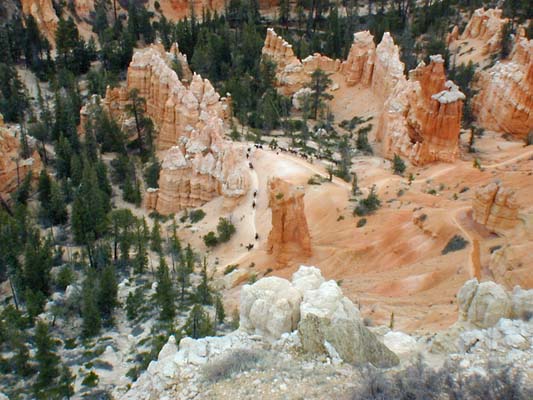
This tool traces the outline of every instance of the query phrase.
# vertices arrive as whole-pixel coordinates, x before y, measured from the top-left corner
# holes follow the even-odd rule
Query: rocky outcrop
[[[456,25],[447,39],[449,45],[456,40],[468,40],[473,39],[483,41],[482,54],[484,55],[495,52],[500,50],[501,46],[503,27],[508,22],[508,18],[502,18],[502,9],[488,9],[480,8],[475,10],[464,31],[459,37],[458,32],[458,28]]]
[[[463,101],[465,97],[454,83],[445,79],[444,61],[440,55],[432,56],[429,66],[422,63],[415,69],[410,72],[409,80],[405,82],[400,81],[395,87],[393,92],[386,102],[378,126],[377,139],[382,141],[384,156],[391,158],[396,154],[408,158],[415,166],[437,161],[453,162],[457,156]]]
[[[533,253],[531,250],[533,243],[531,240],[523,243],[513,243],[512,237],[509,244],[505,244],[500,248],[494,250],[490,258],[489,268],[495,280],[509,288],[519,285],[528,288],[533,288],[533,277],[531,273],[531,265],[533,265]]]
[[[240,311],[240,328],[247,332],[260,335],[269,340],[279,339],[283,333],[294,331],[300,318],[300,305],[302,298],[301,292],[292,285],[288,280],[276,277],[268,277],[258,281],[252,285],[244,285],[241,290]]]
[[[269,235],[267,247],[269,252],[275,256],[277,261],[281,264],[287,261],[289,254],[297,253],[302,256],[306,257],[311,255],[311,247],[310,236],[304,209],[304,191],[279,178],[273,178],[268,181],[269,199],[269,206],[272,212],[272,228]]]
[[[21,134],[14,129],[8,128],[3,121],[3,117],[0,113],[0,195],[7,201],[6,195],[16,190],[19,182],[22,182],[27,174],[31,172],[34,179],[37,180],[42,167],[41,159],[37,150],[33,151],[31,157],[26,159],[22,158],[20,154],[21,150],[21,146],[20,139],[14,135]],[[30,148],[34,147],[34,139],[28,136],[27,140]]]
[[[398,364],[398,358],[365,327],[354,304],[342,294],[341,290],[335,281],[324,281],[318,268],[302,266],[292,277],[292,282],[281,278],[273,277],[264,278],[252,285],[246,285],[241,289],[240,329],[253,334],[258,334],[272,341],[278,339],[285,333],[291,332],[297,328],[303,350],[311,353],[326,354],[332,358],[352,363],[371,363],[377,366],[386,367]]]
[[[503,234],[510,229],[514,228],[518,222],[518,214],[519,206],[514,195],[513,191],[504,188],[499,184],[494,182],[484,186],[480,187],[475,191],[475,195],[473,201],[473,219],[477,222],[483,225],[489,230],[499,234]]]
[[[276,63],[276,78],[279,91],[286,95],[292,95],[304,87],[309,81],[311,74],[318,68],[329,74],[338,73],[342,75],[349,86],[360,84],[371,88],[382,101],[386,99],[399,80],[404,79],[403,72],[404,66],[399,57],[399,51],[388,31],[384,34],[381,43],[376,47],[372,35],[367,31],[359,32],[354,34],[354,40],[347,59],[342,62],[316,53],[300,61],[295,55],[291,45],[275,33],[273,29],[269,27],[262,52],[263,57]]]
[[[48,40],[51,44],[55,44],[55,34],[59,20],[52,3],[52,0],[21,0],[23,14],[33,16],[41,32]]]
[[[126,111],[131,90],[136,89],[139,96],[145,100],[146,113],[153,121],[157,131],[156,146],[159,150],[168,150],[164,155],[159,181],[159,190],[150,189],[145,200],[146,207],[162,214],[170,214],[186,208],[197,207],[220,195],[230,198],[238,198],[247,192],[249,173],[242,153],[231,142],[224,140],[225,125],[224,120],[228,111],[226,102],[222,100],[209,81],[202,79],[198,74],[191,75],[185,56],[179,52],[177,45],[173,46],[170,53],[165,52],[161,45],[154,45],[135,53],[128,69],[127,86],[113,89],[108,87],[103,106],[112,117],[121,122],[125,131],[134,121]],[[171,67],[174,61],[180,62],[183,82]]]
[[[485,129],[513,134],[525,138],[533,129],[533,41],[520,36],[514,47],[509,61],[500,61],[488,70],[480,72],[476,87],[479,93],[473,99],[472,108],[478,124]]]

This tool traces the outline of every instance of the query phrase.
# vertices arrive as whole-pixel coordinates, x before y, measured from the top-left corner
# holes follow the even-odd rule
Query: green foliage
[[[237,264],[230,264],[229,266],[228,264],[224,270],[224,275],[228,275],[229,274],[235,270],[238,269],[239,265]]]
[[[160,164],[156,157],[153,157],[149,165],[145,168],[144,175],[145,180],[146,184],[146,187],[151,188],[158,188],[159,186],[158,182],[161,168]]]
[[[202,209],[196,209],[198,210],[193,210],[189,212],[189,218],[192,224],[198,222],[204,218],[206,214],[205,213]]]
[[[206,246],[209,247],[215,247],[219,242],[219,240],[216,235],[213,231],[211,231],[207,233],[209,234],[204,235],[203,240]]]
[[[73,271],[70,265],[64,265],[60,270],[56,277],[55,283],[60,290],[64,290],[68,287],[67,286],[73,283],[75,279],[75,276]]]
[[[160,319],[168,321],[174,318],[176,311],[174,301],[175,297],[174,288],[170,275],[169,270],[164,258],[161,256],[159,266],[157,272],[157,287],[155,297],[160,308]]]
[[[46,398],[46,389],[54,386],[60,374],[59,368],[60,358],[55,354],[56,346],[54,340],[51,338],[48,325],[44,321],[39,321],[36,326],[34,339],[36,348],[35,360],[37,363],[37,378],[33,387],[35,393],[38,398]]]
[[[463,249],[468,245],[468,241],[465,240],[462,236],[458,235],[454,235],[449,241],[441,252],[442,255],[446,254],[450,252],[458,251]]]
[[[371,214],[377,210],[381,206],[381,202],[375,192],[375,186],[373,186],[367,197],[359,200],[358,204],[354,210],[354,214],[360,216],[365,216]]]
[[[162,245],[161,230],[159,222],[156,220],[154,223],[151,233],[150,242],[150,247],[152,251],[157,253],[161,255],[163,251]]]
[[[212,295],[211,288],[209,287],[207,269],[207,261],[205,257],[202,265],[202,269],[200,275],[201,275],[201,279],[196,289],[195,297],[197,302],[206,305],[211,305],[213,300]]]
[[[220,324],[224,323],[225,318],[226,314],[225,315],[224,305],[222,301],[221,296],[217,294],[215,297],[215,314],[216,318],[215,319],[215,323],[219,323]]]
[[[143,290],[141,287],[135,289],[135,291],[129,293],[127,298],[125,308],[126,306],[126,311],[127,317],[130,321],[136,319],[142,306],[143,306],[145,302]]]
[[[394,174],[398,175],[403,176],[404,171],[405,173],[406,166],[404,162],[398,154],[394,154],[393,165],[393,170]]]
[[[360,218],[357,222],[356,226],[359,228],[360,228],[366,225],[367,221],[367,219],[365,218]]]
[[[101,319],[100,312],[98,308],[98,299],[96,275],[95,271],[88,270],[82,288],[81,310],[82,318],[82,335],[85,337],[91,337],[96,335],[100,331],[101,325]]]
[[[0,79],[0,111],[6,122],[21,122],[23,118],[26,109],[28,108],[29,104],[25,91],[24,85],[18,76],[17,72],[14,67],[9,66],[4,63],[0,63],[0,75],[3,79]]]
[[[334,97],[330,94],[327,91],[332,82],[328,75],[320,69],[316,69],[311,75],[311,81],[305,86],[312,91],[309,97],[308,105],[303,107],[308,108],[309,114],[315,121],[318,116],[319,112],[323,111],[326,105],[326,102]]]
[[[236,228],[235,227],[227,218],[222,218],[222,216],[219,220],[217,227],[218,237],[218,241],[222,243],[228,242],[231,238],[232,235],[236,232]]]
[[[195,304],[192,308],[187,319],[183,328],[186,334],[190,337],[196,339],[212,335],[214,334],[213,325],[207,313],[201,305]]]
[[[99,377],[94,371],[90,371],[89,374],[86,375],[82,381],[82,386],[90,387],[94,387],[97,386],[99,381]]]

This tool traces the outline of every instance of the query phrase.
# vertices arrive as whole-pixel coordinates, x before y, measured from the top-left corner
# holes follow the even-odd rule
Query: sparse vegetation
[[[381,202],[375,192],[375,187],[373,186],[370,191],[367,197],[359,200],[358,204],[354,210],[354,214],[358,216],[365,216],[371,214],[380,208]]]
[[[441,253],[444,255],[450,252],[458,251],[463,249],[468,245],[468,241],[465,240],[462,236],[458,235],[454,235],[449,241]]]
[[[259,364],[265,362],[266,356],[262,351],[254,350],[236,349],[225,354],[207,364],[203,369],[203,373],[204,379],[212,383],[218,382],[222,380],[230,379],[237,374],[257,368]]]

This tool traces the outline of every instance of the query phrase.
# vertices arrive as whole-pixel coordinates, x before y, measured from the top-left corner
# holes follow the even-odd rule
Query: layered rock
[[[533,290],[524,290],[517,286],[510,293],[502,286],[490,281],[479,283],[477,279],[473,279],[466,282],[458,293],[457,298],[459,309],[458,322],[470,326],[474,326],[480,328],[487,328],[496,325],[500,319],[504,318],[511,319],[524,319],[527,321],[533,313]]]
[[[22,158],[20,154],[21,150],[21,144],[19,138],[16,137],[16,131],[5,126],[3,121],[3,117],[0,113],[0,194],[5,200],[4,196],[16,190],[19,183],[23,181],[26,175],[31,172],[34,179],[37,180],[42,167],[41,159],[37,150],[33,151],[31,157],[26,159]],[[28,141],[31,147],[33,139],[28,136]]]
[[[145,99],[146,115],[150,116],[158,132],[155,143],[159,150],[168,150],[164,155],[159,181],[159,190],[151,190],[147,193],[145,204],[148,209],[157,211],[162,214],[169,214],[186,208],[199,206],[220,195],[230,198],[238,198],[248,190],[248,173],[246,164],[241,152],[229,141],[224,140],[224,119],[228,111],[226,102],[222,100],[209,81],[202,79],[198,74],[191,75],[185,56],[180,53],[177,44],[173,46],[170,53],[166,53],[161,45],[154,45],[135,53],[128,69],[127,86],[108,90],[102,104],[112,117],[121,122],[126,131],[133,121],[126,111],[131,90],[136,89],[139,96]],[[171,66],[175,60],[180,62],[184,78],[189,77],[190,83],[181,81]]]
[[[495,52],[500,50],[501,46],[503,27],[508,22],[508,18],[502,18],[502,9],[488,9],[480,8],[475,10],[463,33],[459,36],[457,26],[455,26],[452,32],[447,39],[449,45],[456,40],[468,40],[473,39],[483,41],[482,54],[484,55]]]
[[[409,159],[415,166],[437,161],[453,162],[457,156],[463,102],[465,96],[452,81],[445,81],[444,61],[440,55],[432,56],[429,66],[421,62],[416,69],[410,71],[409,81],[399,81],[392,93],[385,103],[384,110],[379,122],[377,134],[377,139],[383,142],[383,151],[385,156],[391,158],[394,154],[398,154]]]
[[[41,32],[48,40],[51,44],[55,44],[55,34],[59,20],[52,3],[52,0],[21,0],[23,15],[31,15],[35,20],[37,25]]]
[[[304,209],[304,192],[302,188],[296,187],[285,181],[279,178],[273,178],[268,181],[269,199],[269,206],[272,212],[272,228],[269,235],[267,247],[270,254],[274,254],[278,262],[282,263],[286,262],[289,253],[294,253],[306,257],[311,255],[311,247],[310,236]]]
[[[349,86],[360,84],[372,88],[378,98],[384,101],[398,82],[404,78],[403,74],[404,66],[399,57],[399,51],[388,31],[384,34],[381,43],[376,47],[372,35],[367,31],[359,32],[354,34],[354,40],[347,59],[342,62],[316,53],[300,61],[295,55],[291,45],[275,33],[273,29],[269,27],[262,52],[263,57],[276,63],[276,78],[279,90],[286,95],[292,95],[301,89],[309,82],[311,74],[318,68],[329,74],[341,74]]]
[[[512,237],[509,244],[505,244],[499,249],[494,250],[490,258],[489,268],[495,280],[509,288],[519,285],[528,288],[533,288],[533,277],[531,273],[531,265],[533,265],[533,253],[531,250],[533,243],[531,240],[520,244],[514,243]]]
[[[494,182],[484,186],[480,187],[476,189],[473,201],[473,219],[477,222],[483,225],[489,230],[498,234],[502,234],[516,226],[518,222],[518,214],[519,206],[514,195],[513,191],[504,188],[499,184]]]
[[[240,328],[247,332],[260,335],[272,341],[278,339],[285,333],[291,332],[297,328],[303,350],[312,353],[326,354],[335,359],[339,359],[352,363],[371,363],[376,366],[387,367],[398,364],[398,358],[367,329],[360,318],[359,311],[351,301],[345,297],[335,281],[324,281],[318,268],[302,266],[292,277],[292,283],[285,279],[274,277],[264,278],[252,285],[245,285],[241,291]]]
[[[529,132],[533,130],[533,41],[521,36],[515,44],[509,61],[498,62],[488,70],[480,72],[476,86],[479,92],[473,99],[472,108],[478,124],[485,129],[513,134],[525,138]]]

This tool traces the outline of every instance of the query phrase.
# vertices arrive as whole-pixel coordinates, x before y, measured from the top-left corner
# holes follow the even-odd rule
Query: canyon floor
[[[295,155],[253,146],[250,159],[254,167],[251,173],[253,190],[235,206],[217,199],[205,205],[206,218],[183,233],[194,246],[203,246],[202,238],[209,230],[214,230],[220,215],[228,215],[237,228],[237,234],[227,243],[219,246],[209,254],[209,263],[216,266],[215,276],[220,277],[218,285],[229,289],[224,301],[231,309],[238,306],[240,286],[253,276],[260,277],[266,274],[288,277],[302,264],[319,266],[326,278],[337,280],[348,297],[360,306],[363,315],[376,324],[388,324],[394,312],[394,328],[409,331],[434,331],[446,328],[457,319],[455,296],[465,281],[477,275],[483,279],[497,279],[489,269],[491,250],[498,246],[531,247],[533,238],[530,197],[532,193],[533,149],[487,131],[483,137],[476,140],[476,153],[465,152],[467,135],[463,135],[461,160],[453,164],[442,163],[420,168],[409,168],[403,177],[393,174],[390,162],[377,156],[354,157],[352,169],[359,176],[359,186],[364,196],[374,184],[383,206],[368,218],[365,226],[357,228],[358,217],[353,217],[354,199],[351,195],[351,184],[336,177],[330,182],[324,165],[316,160],[312,163]],[[304,257],[296,251],[286,255],[287,262],[278,262],[267,250],[267,240],[271,227],[271,212],[268,204],[267,181],[275,175],[305,189],[305,211],[311,235],[312,256]],[[474,187],[496,180],[516,191],[521,208],[521,224],[505,238],[491,233],[472,219],[471,205]],[[464,249],[443,255],[442,251],[453,235],[460,235],[469,242]],[[225,267],[238,263],[238,270],[224,276]],[[317,174],[323,178],[321,184],[309,184],[308,180]],[[254,189],[258,192],[255,209],[252,206]],[[473,166],[475,157],[480,161],[481,169]],[[411,173],[416,177],[410,184],[406,177]],[[480,252],[474,251],[474,241],[478,241]],[[417,222],[415,216],[425,215],[422,222]],[[255,244],[252,250],[245,249],[248,244]],[[249,146],[242,144],[242,152]]]

